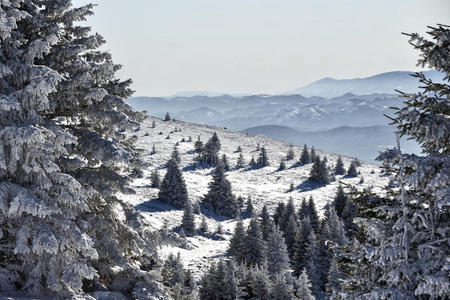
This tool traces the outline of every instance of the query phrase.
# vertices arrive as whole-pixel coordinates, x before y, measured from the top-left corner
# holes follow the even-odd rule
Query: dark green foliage
[[[223,165],[224,171],[229,171],[230,169],[230,168],[226,154],[224,154],[222,155],[221,164]]]
[[[239,219],[235,226],[233,235],[231,239],[230,238],[229,252],[233,257],[236,261],[240,262],[244,261],[245,257],[246,237],[243,221]]]
[[[238,205],[234,195],[232,193],[231,183],[226,179],[222,165],[218,164],[214,173],[212,181],[208,185],[209,189],[202,201],[212,207],[215,213],[225,216],[230,217],[236,217],[239,211]]]
[[[246,204],[246,214],[248,217],[252,217],[253,215],[254,209],[252,201],[250,196],[248,196]]]
[[[151,187],[155,188],[159,188],[160,186],[160,178],[159,173],[157,169],[154,169],[151,174],[150,178],[151,182]]]
[[[308,203],[308,216],[310,220],[311,225],[315,232],[317,233],[319,228],[319,219],[316,207],[315,206],[314,200],[312,196],[310,196]]]
[[[170,121],[171,119],[171,118],[168,112],[167,112],[165,116],[164,121]]]
[[[276,209],[274,214],[273,217],[274,222],[276,225],[280,225],[281,220],[282,221],[285,208],[285,204],[283,202],[279,202]]]
[[[195,232],[195,218],[190,201],[188,200],[185,205],[185,207],[181,225],[185,233],[190,236],[194,234]]]
[[[170,159],[167,167],[167,171],[160,185],[160,190],[158,194],[158,197],[160,201],[168,203],[176,207],[180,208],[184,208],[188,200],[188,196],[187,192],[186,185],[182,176],[182,173],[176,161],[172,159]]]
[[[290,160],[294,159],[295,155],[295,154],[293,150],[293,146],[292,143],[289,147],[289,148],[286,155],[286,160]]]
[[[352,161],[350,165],[346,175],[349,177],[357,177],[358,175],[357,168],[356,170],[356,165],[355,161]]]
[[[337,175],[343,175],[345,173],[344,164],[343,164],[341,156],[339,156],[336,162],[336,167],[335,165],[334,173]]]
[[[347,202],[347,198],[345,194],[341,184],[340,183],[337,189],[336,195],[334,199],[334,206],[336,213],[339,217],[342,217],[342,213],[345,207]]]
[[[262,263],[266,257],[266,246],[264,240],[263,240],[261,231],[258,220],[256,218],[252,218],[246,232],[245,247],[246,245],[245,254],[245,260],[248,265],[256,265]]]
[[[201,163],[209,165],[215,165],[219,163],[218,151],[219,151],[221,147],[219,139],[216,132],[214,132],[212,137],[210,138],[202,149],[199,156],[199,159]]]
[[[316,154],[314,146],[312,146],[310,152],[310,160],[311,162],[315,162],[316,158]]]
[[[306,144],[305,144],[300,157],[300,163],[304,165],[310,163],[311,161],[311,157],[308,151]]]
[[[321,161],[320,157],[316,156],[315,160],[310,172],[309,179],[310,180],[314,181],[321,184],[328,184],[330,181],[329,171],[325,159]]]
[[[257,162],[257,166],[260,167],[265,167],[270,165],[269,159],[267,155],[267,153],[265,147],[261,147],[260,149],[260,153]]]
[[[263,238],[266,242],[271,231],[274,224],[270,215],[268,212],[267,206],[268,205],[264,204],[260,214],[260,226]]]

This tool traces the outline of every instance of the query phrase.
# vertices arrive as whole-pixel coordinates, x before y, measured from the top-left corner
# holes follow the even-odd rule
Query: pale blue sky
[[[323,77],[346,78],[363,77],[394,70],[416,70],[417,52],[407,43],[407,39],[401,32],[424,32],[426,26],[438,23],[450,24],[450,0],[128,0],[74,0],[74,6],[92,2],[98,4],[94,14],[88,21],[92,26],[93,30],[103,35],[107,41],[105,48],[111,52],[116,63],[125,65],[118,76],[133,79],[137,96],[164,96],[187,90],[235,93],[279,93],[297,88]]]

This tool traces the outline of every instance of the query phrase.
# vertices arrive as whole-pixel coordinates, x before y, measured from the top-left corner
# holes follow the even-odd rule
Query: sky
[[[118,76],[123,79],[132,78],[135,96],[167,96],[183,91],[207,91],[219,93],[252,94],[275,94],[289,91],[325,77],[341,79],[371,76],[383,72],[400,70],[415,71],[418,54],[400,32],[425,32],[427,25],[450,24],[450,0],[444,0],[128,0],[73,0],[75,7],[91,2],[99,5],[94,8],[95,15],[87,19],[93,31],[102,34],[107,42],[103,48],[111,53],[115,62],[124,65]]]

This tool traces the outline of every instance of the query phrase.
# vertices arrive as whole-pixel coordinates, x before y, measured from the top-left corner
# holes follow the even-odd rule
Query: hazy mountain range
[[[390,108],[401,106],[402,101],[393,89],[399,89],[406,92],[416,92],[418,83],[416,78],[409,76],[410,72],[399,72],[384,73],[365,78],[339,80],[330,78],[325,78],[301,88],[282,95],[248,95],[244,96],[218,95],[209,96],[208,92],[201,92],[201,96],[189,91],[188,96],[158,97],[139,97],[131,98],[127,101],[137,110],[147,110],[150,115],[163,117],[168,111],[173,118],[190,122],[225,127],[232,130],[267,136],[296,144],[313,144],[324,150],[358,157],[372,162],[378,151],[395,144],[394,128],[388,126],[389,120],[383,115],[391,115],[395,112]],[[436,71],[425,71],[426,76],[440,82],[443,76]],[[405,150],[411,152],[419,150],[416,144],[405,143]]]

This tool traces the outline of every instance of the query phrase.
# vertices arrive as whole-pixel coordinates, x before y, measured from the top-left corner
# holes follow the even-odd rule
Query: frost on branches
[[[364,298],[377,299],[384,298],[407,299],[417,297],[429,299],[446,299],[450,297],[449,245],[450,219],[449,209],[450,203],[450,84],[450,26],[439,25],[435,27],[429,27],[429,34],[432,39],[428,40],[416,34],[409,35],[411,44],[420,52],[419,66],[427,66],[444,73],[445,77],[443,83],[434,83],[419,72],[413,75],[419,79],[421,92],[413,94],[401,93],[406,105],[397,111],[392,123],[398,126],[398,135],[411,137],[421,144],[424,155],[420,156],[401,153],[399,142],[397,149],[388,150],[380,155],[379,159],[387,161],[396,167],[396,178],[399,188],[388,190],[385,198],[368,193],[363,194],[358,197],[360,217],[357,221],[365,234],[356,241],[352,249],[347,249],[346,257],[353,260],[346,267],[349,272],[348,277],[343,286],[346,294]]]
[[[138,268],[156,259],[154,247],[148,242],[141,221],[134,211],[113,196],[116,192],[126,186],[130,174],[138,174],[139,162],[131,140],[126,137],[127,130],[137,128],[142,115],[133,111],[122,99],[130,95],[129,81],[121,82],[113,76],[120,66],[113,64],[110,54],[97,50],[104,42],[100,34],[91,35],[89,27],[78,25],[91,13],[92,5],[73,9],[70,1],[49,1],[2,0],[0,6],[0,290],[13,292],[18,289],[35,295],[46,294],[70,295],[101,289],[112,289],[121,278],[129,279],[119,291],[136,292],[144,290],[151,291],[157,288],[148,272]],[[117,217],[117,210],[126,218]]]

